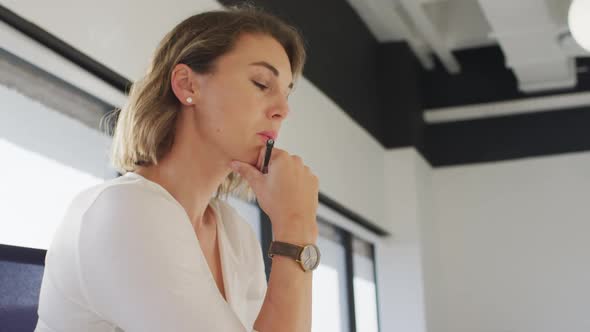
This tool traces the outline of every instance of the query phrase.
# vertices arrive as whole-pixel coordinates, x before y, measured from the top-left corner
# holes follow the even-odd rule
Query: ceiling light
[[[590,0],[573,0],[570,6],[568,16],[568,22],[571,33],[574,38],[579,45],[588,51],[590,51]]]

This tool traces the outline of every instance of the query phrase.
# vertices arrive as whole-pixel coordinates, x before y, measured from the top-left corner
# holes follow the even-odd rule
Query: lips
[[[270,139],[276,140],[277,136],[277,133],[274,131],[264,131],[257,134],[265,136],[268,138],[272,138]]]

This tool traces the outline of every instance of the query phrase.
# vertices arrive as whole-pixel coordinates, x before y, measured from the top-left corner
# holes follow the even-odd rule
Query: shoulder
[[[107,248],[130,252],[134,249],[142,248],[144,255],[155,254],[154,252],[147,252],[143,250],[160,250],[164,256],[164,251],[171,252],[189,251],[194,241],[194,233],[183,209],[168,200],[165,195],[152,188],[139,184],[125,182],[110,185],[95,192],[79,210],[79,240],[80,250],[89,255],[96,251],[106,252]]]
[[[107,204],[115,206],[140,205],[146,208],[150,208],[152,203],[155,203],[159,205],[170,206],[174,204],[165,195],[154,188],[140,182],[115,182],[100,189],[96,194],[93,204]]]
[[[168,217],[172,214],[177,214],[182,217],[182,210],[172,201],[168,197],[158,190],[139,181],[130,181],[123,179],[114,179],[108,181],[101,185],[88,189],[75,198],[74,204],[81,208],[85,219],[92,218],[98,218],[102,220],[146,220],[160,219]]]

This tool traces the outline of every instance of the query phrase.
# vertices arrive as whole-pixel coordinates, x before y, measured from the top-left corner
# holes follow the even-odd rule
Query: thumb
[[[246,179],[246,180],[253,188],[260,179],[260,177],[264,174],[256,168],[250,164],[239,161],[232,161],[231,164],[232,169],[238,173],[242,177]]]

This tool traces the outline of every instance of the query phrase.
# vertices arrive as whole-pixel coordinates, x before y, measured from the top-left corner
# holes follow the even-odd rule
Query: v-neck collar
[[[218,199],[215,198],[211,198],[208,205],[211,207],[214,212],[216,219],[216,225],[217,241],[220,258],[220,263],[222,274],[222,278],[224,286],[225,298],[224,300],[237,312],[233,297],[233,287],[236,276],[235,265],[236,262],[232,260],[233,257],[229,251],[226,251],[230,248],[227,245],[228,238],[226,237],[224,224],[221,212],[219,208]],[[190,219],[184,208],[164,187],[157,183],[152,181],[133,171],[129,171],[122,176],[138,178],[142,180],[149,185],[155,188],[166,196],[170,200],[178,206],[184,213],[188,222],[192,226]],[[197,246],[203,260],[206,264],[206,259],[195,233],[195,238],[197,241]],[[206,267],[214,284],[216,282],[210,268]],[[223,300],[223,295],[219,291],[219,295]]]
[[[232,302],[232,292],[231,287],[233,283],[229,283],[230,277],[230,273],[232,273],[231,277],[233,278],[233,273],[228,266],[228,261],[229,257],[226,252],[227,247],[225,245],[227,239],[225,236],[225,230],[221,214],[218,208],[217,201],[213,199],[209,202],[209,204],[214,212],[216,220],[216,230],[217,242],[220,258],[220,266],[222,274],[222,278],[224,286],[224,291],[227,304]]]

